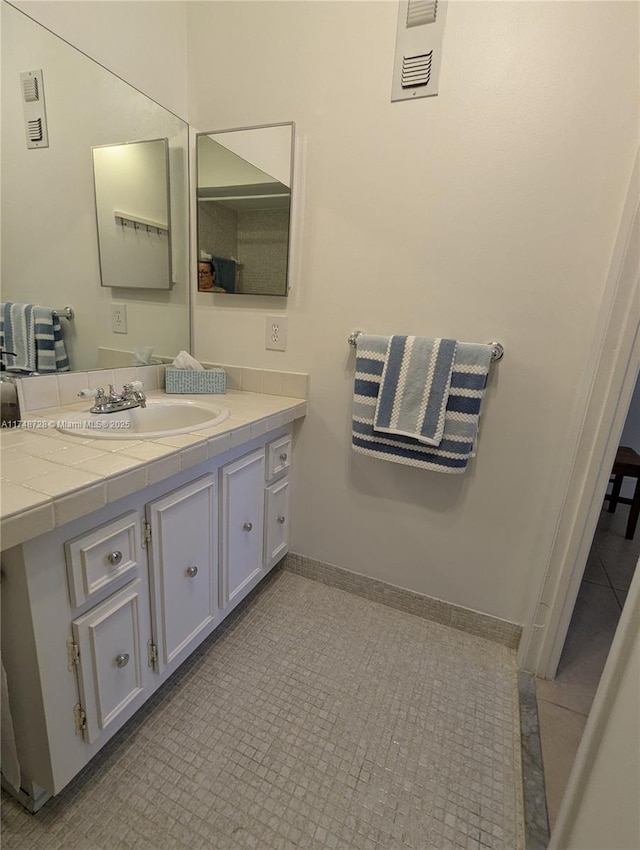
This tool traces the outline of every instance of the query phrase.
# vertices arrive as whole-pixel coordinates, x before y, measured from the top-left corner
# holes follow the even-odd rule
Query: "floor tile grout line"
[[[388,847],[425,848],[460,843],[467,848],[520,849],[523,845],[522,803],[512,780],[520,769],[518,703],[515,665],[503,647],[387,607],[372,617],[371,602],[347,593],[328,594],[326,586],[284,571],[217,641],[197,652],[198,658],[118,745],[109,746],[111,762],[105,767],[96,762],[64,798],[51,800],[42,817],[29,815],[25,820],[8,803],[3,825],[8,850],[111,850],[135,835],[136,850],[203,850],[215,841],[216,850],[233,850],[308,847],[347,850]],[[339,783],[328,769],[317,769],[324,753],[329,765],[335,752],[361,771],[351,787]],[[311,809],[306,813],[282,789],[298,769],[305,795],[299,799]],[[264,762],[250,764],[243,751],[259,741],[258,732],[269,737]],[[336,715],[339,726],[323,731],[319,697],[330,712],[342,695],[343,705]],[[331,782],[330,792],[344,801],[344,815],[337,819],[326,795],[326,782]],[[155,791],[161,789],[164,802],[152,835],[144,837],[156,810]],[[304,760],[287,773],[281,770],[299,743]],[[476,796],[485,818],[474,827],[471,805]],[[289,838],[301,816],[306,844]],[[211,768],[201,765],[203,741],[211,749]],[[361,776],[370,753],[378,772]],[[91,843],[83,826],[90,809],[92,822]],[[355,693],[342,693],[342,681],[352,683]],[[345,818],[355,818],[363,832],[345,824]],[[228,721],[228,729],[210,723],[213,717]],[[289,801],[291,815],[277,812]],[[149,795],[143,777],[154,779]],[[253,717],[253,725],[238,721],[245,716]]]

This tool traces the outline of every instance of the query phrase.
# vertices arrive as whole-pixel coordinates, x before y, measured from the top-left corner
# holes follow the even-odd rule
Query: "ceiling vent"
[[[20,78],[27,148],[41,148],[49,146],[44,97],[43,75],[41,69],[21,73]]]
[[[440,66],[446,9],[447,4],[446,0],[400,0],[398,14],[396,49],[391,100],[395,101],[437,95],[438,91]]]

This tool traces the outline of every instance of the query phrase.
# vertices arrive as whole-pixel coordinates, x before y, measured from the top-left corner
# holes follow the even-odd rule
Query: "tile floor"
[[[613,515],[603,508],[590,552],[558,670],[556,679],[552,681],[538,679],[536,687],[549,820],[553,827],[578,747],[640,553],[640,525],[632,542],[624,538],[629,507],[621,504]]]
[[[3,794],[3,850],[260,850],[378,850],[438,850],[446,848],[520,850],[524,848],[517,674],[514,650],[379,604],[286,571],[276,570],[102,751],[98,759],[34,816]]]

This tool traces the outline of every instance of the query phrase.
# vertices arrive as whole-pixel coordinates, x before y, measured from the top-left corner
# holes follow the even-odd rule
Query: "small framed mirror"
[[[102,286],[156,289],[167,289],[171,286],[170,217],[168,139],[152,140],[94,147],[92,151],[99,253]]]
[[[198,134],[196,138],[198,291],[223,294],[287,296],[289,286],[289,266],[293,178],[294,122],[276,124]]]

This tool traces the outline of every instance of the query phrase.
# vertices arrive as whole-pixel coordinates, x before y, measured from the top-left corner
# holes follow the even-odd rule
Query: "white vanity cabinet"
[[[290,508],[290,481],[288,476],[268,486],[266,490],[265,531],[265,569],[267,570],[276,564],[287,553],[289,546]]]
[[[291,452],[291,435],[285,434],[267,444],[266,451],[266,461],[265,520],[264,551],[264,569],[269,570],[287,553],[289,546],[291,492],[289,472]]]
[[[263,548],[264,478],[264,449],[258,449],[221,468],[222,507],[221,516],[221,582],[223,606],[230,611],[264,574]]]
[[[22,777],[21,801],[34,812],[51,795],[59,792],[266,574],[288,549],[290,428],[268,433],[2,553],[2,648]]]
[[[74,656],[71,663],[77,665],[80,702],[76,706],[76,725],[83,733],[86,741],[93,743],[111,727],[118,728],[121,724],[120,720],[129,705],[140,698],[148,684],[147,642],[149,638],[149,616],[146,586],[140,579],[136,579],[82,616],[72,622],[73,640],[70,645],[73,649]]]
[[[210,473],[146,505],[150,561],[151,604],[154,637],[151,658],[157,672],[162,673],[166,667],[177,666],[201,640],[201,634],[217,623],[218,616],[217,593],[216,548],[217,504],[214,474]]]

